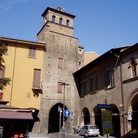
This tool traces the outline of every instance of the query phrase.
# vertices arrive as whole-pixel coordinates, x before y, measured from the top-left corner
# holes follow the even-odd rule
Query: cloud
[[[28,1],[30,0],[0,0],[0,11],[6,11],[10,10],[13,6],[19,3]]]

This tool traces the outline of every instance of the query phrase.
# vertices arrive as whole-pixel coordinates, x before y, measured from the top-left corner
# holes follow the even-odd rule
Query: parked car
[[[128,132],[128,133],[121,137],[122,138],[138,138],[138,128],[134,129],[133,129]]]
[[[86,135],[87,136],[98,136],[100,134],[99,129],[96,125],[85,125],[81,127],[80,130],[79,135],[82,136]]]

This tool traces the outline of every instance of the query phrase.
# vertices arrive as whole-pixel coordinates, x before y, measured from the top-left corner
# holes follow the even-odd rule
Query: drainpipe
[[[13,68],[11,81],[12,81],[11,85],[11,89],[10,102],[10,107],[12,104],[12,100],[13,92],[13,88],[14,78],[15,68],[16,54],[17,44],[15,44],[14,58],[13,63]]]
[[[124,115],[124,96],[123,85],[122,80],[123,82],[122,75],[122,60],[120,58],[120,79],[121,91],[122,105],[121,110],[122,108],[122,115],[121,113],[123,124],[123,136],[125,133],[125,121],[123,113]]]
[[[120,82],[121,94],[121,98],[122,104],[121,102],[122,105],[120,107],[121,111],[120,109],[122,122],[123,124],[122,125],[123,129],[122,130],[124,131],[121,131],[123,136],[125,133],[125,121],[123,116],[124,110],[124,93],[123,89],[122,76],[122,61],[120,57],[120,55],[114,54],[111,50],[110,53],[112,53],[116,58],[117,56],[117,59],[114,69],[115,70],[118,62],[120,66]]]

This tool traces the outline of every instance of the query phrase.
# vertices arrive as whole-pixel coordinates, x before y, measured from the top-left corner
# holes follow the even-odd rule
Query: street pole
[[[60,106],[58,107],[59,117],[59,138],[60,138],[60,134],[61,124],[61,116],[62,110]]]
[[[64,114],[65,108],[65,86],[69,86],[69,84],[68,84],[64,82],[65,83],[60,84],[64,86],[63,97],[63,138],[65,138],[65,118]]]

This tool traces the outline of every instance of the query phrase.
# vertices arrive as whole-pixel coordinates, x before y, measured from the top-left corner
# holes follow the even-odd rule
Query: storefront
[[[27,132],[28,134],[28,131],[30,131],[32,126],[31,125],[33,122],[32,110],[30,109],[20,108],[9,106],[5,104],[0,104],[0,136],[4,138],[10,138],[14,137],[13,138],[17,136],[19,137],[23,137]]]

